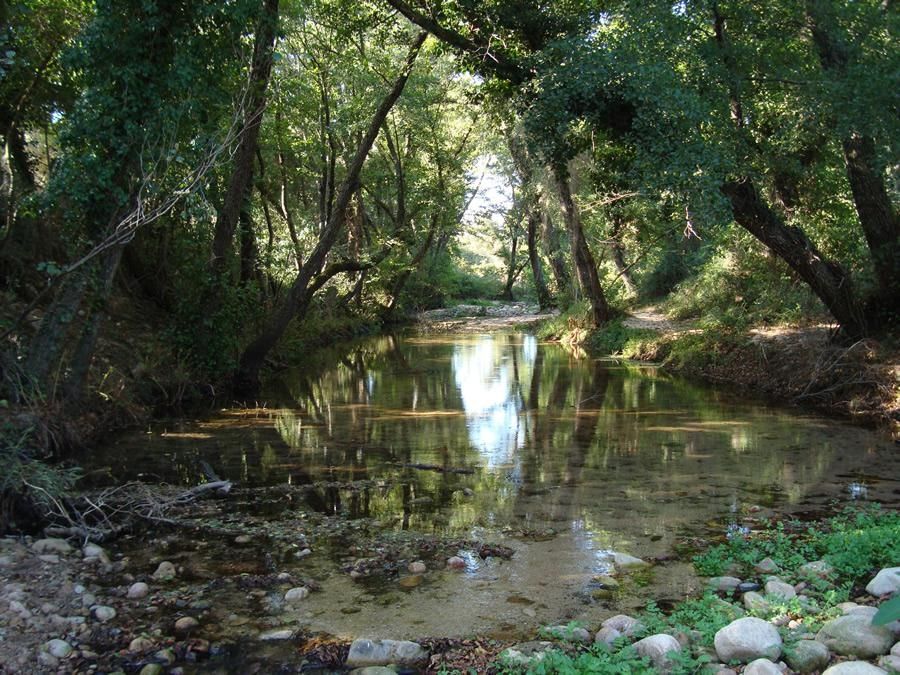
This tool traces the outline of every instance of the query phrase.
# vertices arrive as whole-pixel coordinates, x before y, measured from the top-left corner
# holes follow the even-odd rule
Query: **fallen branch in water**
[[[447,473],[464,474],[474,474],[476,470],[468,468],[463,468],[449,467],[437,465],[413,463],[403,463],[404,468],[409,468]]]

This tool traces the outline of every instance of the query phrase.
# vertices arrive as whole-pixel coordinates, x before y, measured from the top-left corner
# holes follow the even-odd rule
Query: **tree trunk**
[[[511,228],[511,237],[509,255],[507,265],[506,277],[503,290],[501,294],[501,299],[510,302],[514,300],[512,289],[517,275],[517,267],[516,263],[518,244],[518,237],[517,233],[518,223]]]
[[[321,269],[344,224],[346,210],[357,188],[361,170],[371,148],[388,114],[402,93],[420,49],[428,34],[422,32],[414,40],[400,75],[389,92],[381,102],[369,125],[366,133],[358,147],[337,195],[335,205],[315,247],[306,261],[289,291],[285,302],[275,310],[260,334],[242,353],[234,379],[234,386],[237,394],[250,395],[259,390],[259,374],[268,353],[275,346],[294,317],[305,312],[309,302],[308,288],[313,278]]]
[[[553,306],[553,301],[548,289],[544,276],[537,239],[540,225],[540,217],[537,211],[537,199],[528,210],[527,217],[527,241],[528,257],[540,309],[544,311]]]
[[[599,279],[596,263],[585,238],[582,222],[570,190],[568,171],[565,167],[554,167],[554,175],[557,185],[560,201],[570,238],[573,257],[581,289],[590,302],[593,326],[598,328],[604,325],[610,318],[609,307]]]
[[[211,270],[213,274],[214,284],[218,285],[226,270],[228,256],[252,174],[252,166],[258,143],[258,138],[266,102],[266,94],[271,70],[278,19],[278,0],[264,0],[262,16],[257,27],[250,76],[250,87],[239,144],[235,155],[234,168],[228,186],[224,203],[218,215],[212,248]]]
[[[750,179],[728,182],[721,189],[730,201],[735,221],[747,230],[784,260],[812,289],[833,315],[848,338],[855,338],[865,334],[865,324],[862,312],[854,295],[850,276],[839,264],[827,260],[799,228],[787,225],[764,202]]]
[[[624,256],[624,247],[621,240],[624,223],[622,216],[617,210],[612,213],[613,226],[610,237],[610,252],[619,277],[622,279],[625,286],[627,295],[633,298],[638,295],[638,290],[631,272],[630,267],[626,264]]]

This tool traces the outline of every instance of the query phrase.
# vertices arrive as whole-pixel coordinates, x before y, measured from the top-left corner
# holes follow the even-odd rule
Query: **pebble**
[[[67,642],[61,639],[52,639],[45,645],[49,653],[56,658],[63,659],[69,656],[73,652],[73,647]]]
[[[408,589],[412,589],[418,587],[423,582],[424,578],[421,574],[417,574],[415,575],[407,576],[400,579],[398,583],[401,588]]]
[[[141,599],[146,597],[149,593],[149,585],[143,582],[136,582],[130,586],[127,592],[127,599]]]
[[[110,560],[106,551],[98,545],[93,543],[89,543],[82,548],[82,552],[85,562],[93,562],[98,561],[104,564],[109,564]]]
[[[187,616],[180,618],[175,622],[174,629],[177,634],[185,634],[195,629],[199,626],[199,621],[192,617]]]
[[[423,574],[427,571],[427,567],[424,562],[420,561],[413,561],[408,566],[408,571],[412,574],[416,575],[419,574]]]
[[[799,576],[810,579],[813,578],[826,579],[832,575],[834,571],[832,566],[827,562],[823,560],[819,560],[806,563],[798,568],[798,572]]]
[[[147,664],[139,671],[139,675],[163,675],[164,669],[160,664],[150,663],[152,664]]]
[[[448,568],[458,570],[465,569],[467,565],[464,559],[457,556],[453,556],[447,559],[447,564]]]
[[[782,649],[782,640],[776,628],[771,624],[761,619],[753,617],[746,617],[735,620],[717,632],[714,638],[714,644],[717,655],[720,660],[727,663],[735,660],[745,663],[764,657],[772,659],[776,659],[780,657]]]
[[[544,627],[542,631],[546,636],[556,639],[572,642],[587,643],[591,642],[591,635],[589,631],[581,627],[573,627],[562,625]]]
[[[152,577],[158,581],[169,581],[175,578],[177,573],[174,565],[168,561],[162,561],[158,566]]]
[[[233,541],[237,545],[242,546],[250,544],[253,541],[250,535],[243,534],[235,537]]]
[[[292,629],[274,629],[260,633],[259,639],[263,641],[283,641],[292,639],[294,632]]]
[[[284,595],[285,602],[292,603],[300,602],[308,597],[310,593],[309,589],[305,587],[296,587],[288,590]]]
[[[554,647],[553,643],[545,641],[532,641],[515,645],[504,650],[500,655],[500,660],[514,666],[527,667],[532,664],[542,660]]]
[[[102,605],[97,605],[92,608],[92,611],[94,618],[103,623],[111,620],[116,617],[117,614],[115,609],[111,607]]]
[[[137,653],[148,651],[154,648],[156,644],[154,641],[144,636],[140,636],[133,639],[129,644],[129,651]]]

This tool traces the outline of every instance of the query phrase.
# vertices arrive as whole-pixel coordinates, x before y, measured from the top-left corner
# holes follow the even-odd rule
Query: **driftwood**
[[[476,470],[468,468],[449,467],[438,465],[415,463],[404,463],[403,466],[407,468],[422,470],[434,471],[443,473],[466,474],[474,474]]]

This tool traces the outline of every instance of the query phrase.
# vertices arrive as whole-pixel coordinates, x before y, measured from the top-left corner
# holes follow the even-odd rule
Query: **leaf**
[[[900,595],[898,595],[882,604],[873,618],[872,624],[878,626],[884,625],[900,619]]]

